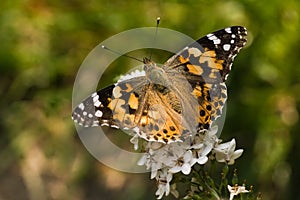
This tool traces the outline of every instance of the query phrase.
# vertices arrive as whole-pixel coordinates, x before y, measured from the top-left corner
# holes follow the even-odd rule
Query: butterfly
[[[246,38],[247,32],[246,28],[239,26],[232,26],[206,35],[195,42],[187,46],[167,60],[163,65],[159,66],[148,58],[143,59],[143,71],[136,71],[123,77],[116,83],[94,93],[77,106],[72,113],[72,118],[75,123],[85,127],[104,126],[108,126],[128,131],[148,141],[155,141],[167,144],[173,142],[182,141],[194,134],[209,129],[213,121],[220,117],[227,98],[227,88],[225,82],[233,64],[233,60],[246,43]]]

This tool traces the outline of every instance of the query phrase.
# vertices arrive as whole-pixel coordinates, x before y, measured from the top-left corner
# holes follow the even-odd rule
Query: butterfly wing
[[[182,128],[182,120],[180,102],[172,92],[167,87],[145,82],[145,77],[141,77],[137,78],[134,78],[127,81],[121,81],[114,85],[109,86],[99,91],[94,93],[75,108],[72,115],[73,120],[80,125],[85,127],[100,126],[108,126],[125,130],[137,133],[141,137],[149,141],[158,141],[166,143],[182,140],[181,139],[182,132],[187,131]]]
[[[221,115],[223,107],[227,98],[227,91],[225,83],[224,83],[230,71],[234,59],[241,48],[245,45],[247,32],[245,28],[240,26],[234,26],[211,33],[203,37],[186,47],[178,53],[171,57],[164,65],[165,69],[170,75],[170,77],[174,77],[174,82],[183,82],[182,77],[191,84],[193,89],[192,96],[198,99],[197,112],[199,112],[198,121],[198,131],[209,129],[211,123]],[[179,72],[180,76],[175,76]]]
[[[245,28],[240,26],[235,26],[222,29],[217,31],[209,34],[201,38],[183,49],[178,53],[173,56],[164,64],[169,70],[174,69],[181,72],[187,79],[191,81],[214,82],[223,82],[226,80],[231,68],[233,61],[237,54],[246,43],[246,38],[247,32]]]
[[[126,119],[131,116],[125,113],[134,113],[138,102],[137,102],[135,97],[136,93],[140,91],[145,83],[145,79],[143,75],[139,77],[135,77],[109,86],[94,93],[77,106],[74,110],[72,114],[72,119],[77,123],[82,126],[86,127],[101,126],[109,126],[117,128],[122,127],[122,122],[126,122]]]

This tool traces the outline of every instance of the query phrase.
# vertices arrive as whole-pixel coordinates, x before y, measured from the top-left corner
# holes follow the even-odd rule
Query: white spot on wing
[[[229,74],[226,74],[225,76],[225,80],[227,80]]]
[[[213,34],[208,34],[207,36],[209,40],[212,40],[215,45],[222,43],[221,42],[221,40]]]
[[[215,46],[216,44],[220,44],[221,42],[221,40],[220,39],[216,39],[212,41],[214,42]]]
[[[98,121],[94,121],[92,125],[92,127],[99,126],[99,122]]]
[[[211,34],[210,36],[207,36],[209,40],[214,40],[218,39],[215,35]]]
[[[84,110],[85,107],[83,103],[80,103],[78,107],[79,109]]]
[[[115,125],[111,125],[112,129],[113,128],[119,129],[119,127]]]
[[[99,97],[96,93],[96,95],[91,97],[93,97],[93,102],[96,103],[94,102],[98,101]]]
[[[109,124],[107,123],[101,123],[101,126],[109,126]]]
[[[98,99],[95,103],[94,101],[94,106],[98,107],[102,104],[101,103]]]
[[[225,31],[228,33],[232,33],[231,30],[231,28],[229,27],[224,29],[226,30]]]
[[[225,51],[229,51],[230,49],[230,44],[225,44],[224,43],[223,48]]]
[[[104,113],[99,110],[98,109],[95,113],[95,116],[98,117],[102,117],[103,114]]]

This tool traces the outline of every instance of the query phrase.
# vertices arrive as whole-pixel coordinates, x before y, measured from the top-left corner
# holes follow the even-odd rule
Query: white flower
[[[216,134],[218,130],[218,128],[219,127],[215,126],[208,131],[206,131],[202,136],[200,133],[194,136],[193,143],[193,144],[190,149],[194,149],[193,154],[194,160],[192,161],[201,165],[205,164],[208,160],[208,159],[207,155],[211,152],[213,148],[218,141]]]
[[[159,183],[158,188],[155,194],[156,195],[158,196],[157,199],[161,199],[166,192],[166,195],[169,194],[170,189],[170,185],[168,184],[160,184]]]
[[[137,164],[140,166],[145,165],[147,169],[147,170],[151,170],[151,174],[150,178],[152,179],[156,177],[157,175],[157,171],[160,170],[163,166],[162,162],[160,162],[154,159],[156,157],[152,155],[151,156],[151,151],[149,152],[144,154],[140,160],[139,160]]]
[[[230,193],[230,197],[229,200],[233,200],[234,196],[235,196],[241,193],[248,193],[249,191],[245,189],[245,188],[244,186],[240,186],[236,185],[237,186],[231,186],[229,185],[227,186]]]
[[[208,158],[205,154],[205,156],[201,156],[197,158],[193,158],[193,161],[190,163],[197,163],[201,165],[205,164],[208,160]]]
[[[210,152],[215,145],[215,144],[219,142],[219,140],[217,136],[216,135],[217,131],[218,133],[218,126],[213,126],[209,131],[208,130],[204,136],[203,143],[205,146],[206,147],[205,152],[207,152],[206,155]]]
[[[164,169],[158,171],[157,173],[157,177],[156,177],[158,184],[158,188],[155,194],[158,196],[157,199],[161,199],[165,193],[166,196],[169,195],[170,191],[171,191],[170,184],[171,181],[173,176],[171,173],[168,173],[167,169],[164,168]]]
[[[169,169],[169,172],[174,173],[180,172],[180,170],[183,174],[188,175],[190,173],[191,169],[195,162],[194,158],[193,160],[192,151],[190,150],[188,150],[183,156],[178,158],[177,160],[173,160],[173,161],[174,162],[169,165],[174,166]]]
[[[219,162],[225,162],[230,165],[234,164],[235,159],[236,159],[241,156],[242,152],[243,154],[243,149],[235,150],[236,144],[235,139],[233,139],[229,142],[217,145],[214,149],[215,157],[216,155],[216,160]]]
[[[187,149],[183,148],[182,143],[172,143],[168,145],[167,145],[160,149],[160,151],[156,151],[156,155],[155,159],[158,160],[164,164],[164,166],[171,167],[175,166],[175,161],[177,160],[185,154],[186,150]]]
[[[152,179],[156,177],[157,175],[158,169],[159,171],[162,167],[162,163],[157,162],[153,162],[151,166],[151,172],[150,179]]]
[[[158,182],[158,188],[156,192],[157,198],[160,199],[165,195],[172,193],[175,197],[179,195],[175,184],[170,185],[171,180],[174,173],[181,172],[186,175],[190,174],[193,165],[197,163],[203,166],[208,160],[208,155],[213,151],[218,162],[226,162],[229,164],[233,164],[235,159],[239,157],[242,154],[243,150],[235,150],[235,140],[222,144],[216,135],[219,127],[215,126],[208,131],[199,132],[182,142],[175,142],[168,144],[164,144],[157,142],[147,142],[143,149],[147,151],[139,161],[137,165],[145,165],[151,172],[150,179],[156,178]],[[134,145],[134,149],[138,150],[138,136],[132,138],[131,141]]]

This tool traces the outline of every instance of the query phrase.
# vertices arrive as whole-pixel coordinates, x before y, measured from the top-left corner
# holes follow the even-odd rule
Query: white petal
[[[188,150],[184,155],[183,159],[185,163],[190,162],[190,161],[192,158],[192,151],[190,150]]]
[[[189,163],[191,167],[195,164],[196,164],[198,159],[196,158],[192,158],[190,162]]]
[[[169,195],[170,191],[170,186],[168,182],[165,186],[165,192],[166,196]]]
[[[204,157],[201,157],[197,159],[197,163],[201,165],[205,164],[208,160],[208,157],[206,156],[202,156]]]
[[[182,168],[179,166],[175,166],[170,169],[169,170],[170,173],[179,173],[177,172],[181,171]]]
[[[165,187],[164,186],[160,184],[158,187],[158,189],[155,194],[156,195],[158,196],[157,199],[161,199],[163,196],[165,192]]]
[[[214,145],[206,145],[204,149],[202,150],[201,155],[204,156],[208,155],[212,150],[213,146]]]
[[[172,178],[173,178],[173,174],[172,173],[168,173],[167,171],[167,181],[168,183],[171,182]]]
[[[243,151],[243,149],[239,149],[235,151],[232,157],[232,159],[236,159],[240,157],[242,155]]]
[[[159,171],[155,170],[152,170],[151,172],[150,179],[152,179],[156,177],[157,177],[157,172]]]
[[[233,186],[227,185],[228,190],[231,194],[233,190],[234,191],[233,189],[232,191],[232,187]]]
[[[181,170],[183,174],[188,175],[191,171],[191,167],[188,163],[184,163],[182,166],[182,169]]]
[[[232,139],[230,142],[230,146],[228,151],[229,153],[233,153],[235,149],[236,145],[235,139]]]

